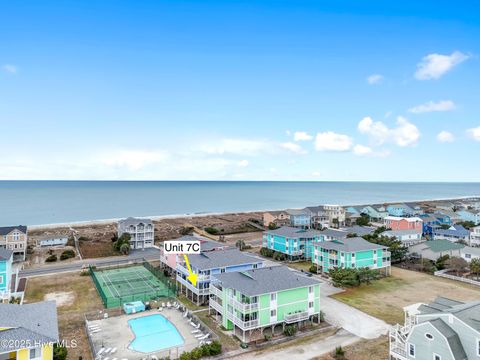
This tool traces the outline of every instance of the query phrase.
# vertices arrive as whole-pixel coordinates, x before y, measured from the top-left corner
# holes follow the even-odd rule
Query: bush
[[[316,274],[317,274],[318,271],[317,266],[318,265],[311,265],[309,269],[309,272]]]
[[[70,258],[74,258],[75,256],[75,252],[72,250],[67,250],[63,251],[60,257],[60,260],[65,260]]]
[[[53,254],[49,256],[48,256],[45,261],[46,262],[56,262],[57,260],[57,255]]]
[[[345,355],[345,352],[341,346],[337,346],[335,350],[334,357],[336,359],[344,359]]]
[[[193,232],[194,228],[190,226],[183,226],[180,231],[180,234],[183,235],[191,235]]]
[[[270,249],[263,247],[260,250],[260,255],[264,256],[265,257],[269,257],[269,258],[273,257],[274,253],[274,251]]]
[[[274,252],[273,257],[274,260],[278,261],[282,261],[286,260],[286,255],[282,253],[278,252]]]
[[[203,357],[214,356],[219,355],[222,351],[222,346],[219,341],[214,341],[210,344],[206,344],[199,347],[193,349],[189,352],[185,352],[180,355],[180,360],[197,360]]]
[[[78,239],[78,241],[90,241],[90,239],[88,237],[84,236],[80,236]]]
[[[297,330],[297,328],[293,325],[287,325],[284,330],[284,334],[287,336],[294,336],[296,334]]]
[[[275,223],[271,223],[268,225],[268,229],[270,230],[274,230],[278,228],[278,227]]]
[[[219,230],[217,228],[213,227],[205,227],[204,230],[208,233],[214,235],[219,233]]]
[[[66,347],[61,346],[57,344],[54,344],[53,353],[53,360],[65,360],[67,359],[68,351]]]

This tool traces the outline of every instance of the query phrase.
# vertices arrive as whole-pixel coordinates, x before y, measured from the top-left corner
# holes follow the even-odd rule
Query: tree
[[[278,228],[278,227],[275,223],[271,222],[270,224],[269,222],[268,229],[270,230],[274,230]]]
[[[68,355],[68,351],[66,347],[61,346],[57,344],[54,344],[53,353],[53,360],[66,360]]]
[[[370,219],[369,215],[362,213],[360,217],[356,219],[356,225],[363,226],[368,226],[370,223]]]
[[[242,240],[238,240],[235,245],[236,245],[237,248],[241,251],[243,251],[244,250],[246,245],[244,241]]]
[[[114,242],[118,241],[118,233],[115,232],[112,236],[111,239],[112,243],[116,243]]]
[[[334,227],[338,228],[339,226],[339,222],[338,218],[334,218],[333,217],[332,222],[334,226]]]
[[[445,269],[446,263],[450,257],[448,254],[440,257],[435,261],[435,266],[437,270],[441,270]]]
[[[346,236],[346,238],[353,238],[358,236],[357,233],[348,233]]]
[[[455,243],[465,245],[463,246],[467,246],[469,245],[466,240],[462,239],[460,239],[455,242]]]
[[[130,244],[124,243],[120,246],[120,249],[119,249],[122,254],[127,255],[129,254],[130,248]]]
[[[180,234],[185,236],[186,235],[191,235],[193,232],[194,228],[190,226],[183,226],[180,230]]]
[[[402,242],[394,237],[390,237],[377,234],[375,232],[372,234],[368,234],[363,236],[364,239],[370,242],[385,246],[387,247],[391,254],[391,262],[394,263],[404,261],[408,253],[408,248],[404,246]]]
[[[469,266],[472,273],[476,275],[476,276],[477,281],[479,276],[480,270],[480,259],[476,258],[474,259],[472,259]]]
[[[462,222],[457,222],[457,225],[461,225],[462,226],[466,229],[469,230],[474,227],[476,226],[474,222],[472,221],[460,221]]]
[[[459,273],[464,270],[468,267],[468,264],[466,260],[462,258],[458,257],[452,257],[446,261],[446,265],[449,270],[455,271],[457,276],[459,276]]]
[[[330,276],[335,287],[354,287],[360,284],[358,277],[357,271],[354,269],[347,269],[340,268],[336,269],[331,269],[329,272],[329,276]]]
[[[116,251],[119,251],[126,255],[127,254],[129,253],[131,236],[129,233],[125,233],[120,236],[116,242],[114,242],[113,246]]]

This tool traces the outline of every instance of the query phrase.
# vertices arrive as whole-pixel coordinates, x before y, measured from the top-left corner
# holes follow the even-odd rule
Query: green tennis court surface
[[[138,265],[127,267],[120,267],[111,269],[99,270],[90,270],[93,280],[105,306],[109,308],[121,306],[124,303],[134,301],[146,301],[163,297],[175,297],[175,289],[163,275],[160,271],[155,269],[148,263],[142,265]]]

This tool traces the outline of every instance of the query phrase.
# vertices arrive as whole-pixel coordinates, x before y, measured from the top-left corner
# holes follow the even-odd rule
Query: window
[[[4,280],[3,276],[0,276],[0,284],[1,286],[4,282]]]
[[[441,360],[441,356],[437,354],[434,353],[433,356],[433,360]]]
[[[221,268],[220,271],[221,273],[225,273],[225,268]]]
[[[355,253],[352,253],[351,257],[352,256],[353,259],[355,257]]]
[[[413,344],[409,344],[409,355],[413,357],[415,357],[415,345]]]
[[[41,356],[41,348],[32,348],[34,349],[30,349],[30,359],[40,358]]]
[[[253,264],[253,269],[257,269],[258,268],[258,264]]]
[[[272,310],[271,311],[271,317],[276,317],[276,309]]]
[[[313,286],[310,286],[309,289],[309,293],[313,293]]]
[[[276,293],[271,293],[271,301],[276,301]]]
[[[477,339],[477,355],[480,356],[480,339]]]
[[[314,306],[314,302],[309,302],[308,306],[310,307],[308,308],[313,308]]]
[[[432,340],[433,340],[433,335],[429,334],[431,333],[426,333],[425,336],[427,339]]]

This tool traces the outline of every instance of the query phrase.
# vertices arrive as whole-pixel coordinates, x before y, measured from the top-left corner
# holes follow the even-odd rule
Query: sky
[[[126,1],[114,0],[54,1],[1,1],[0,6],[0,180],[228,180],[401,181],[480,181],[478,157],[480,153],[480,6],[473,1],[415,1],[389,2],[376,0],[296,1]]]

